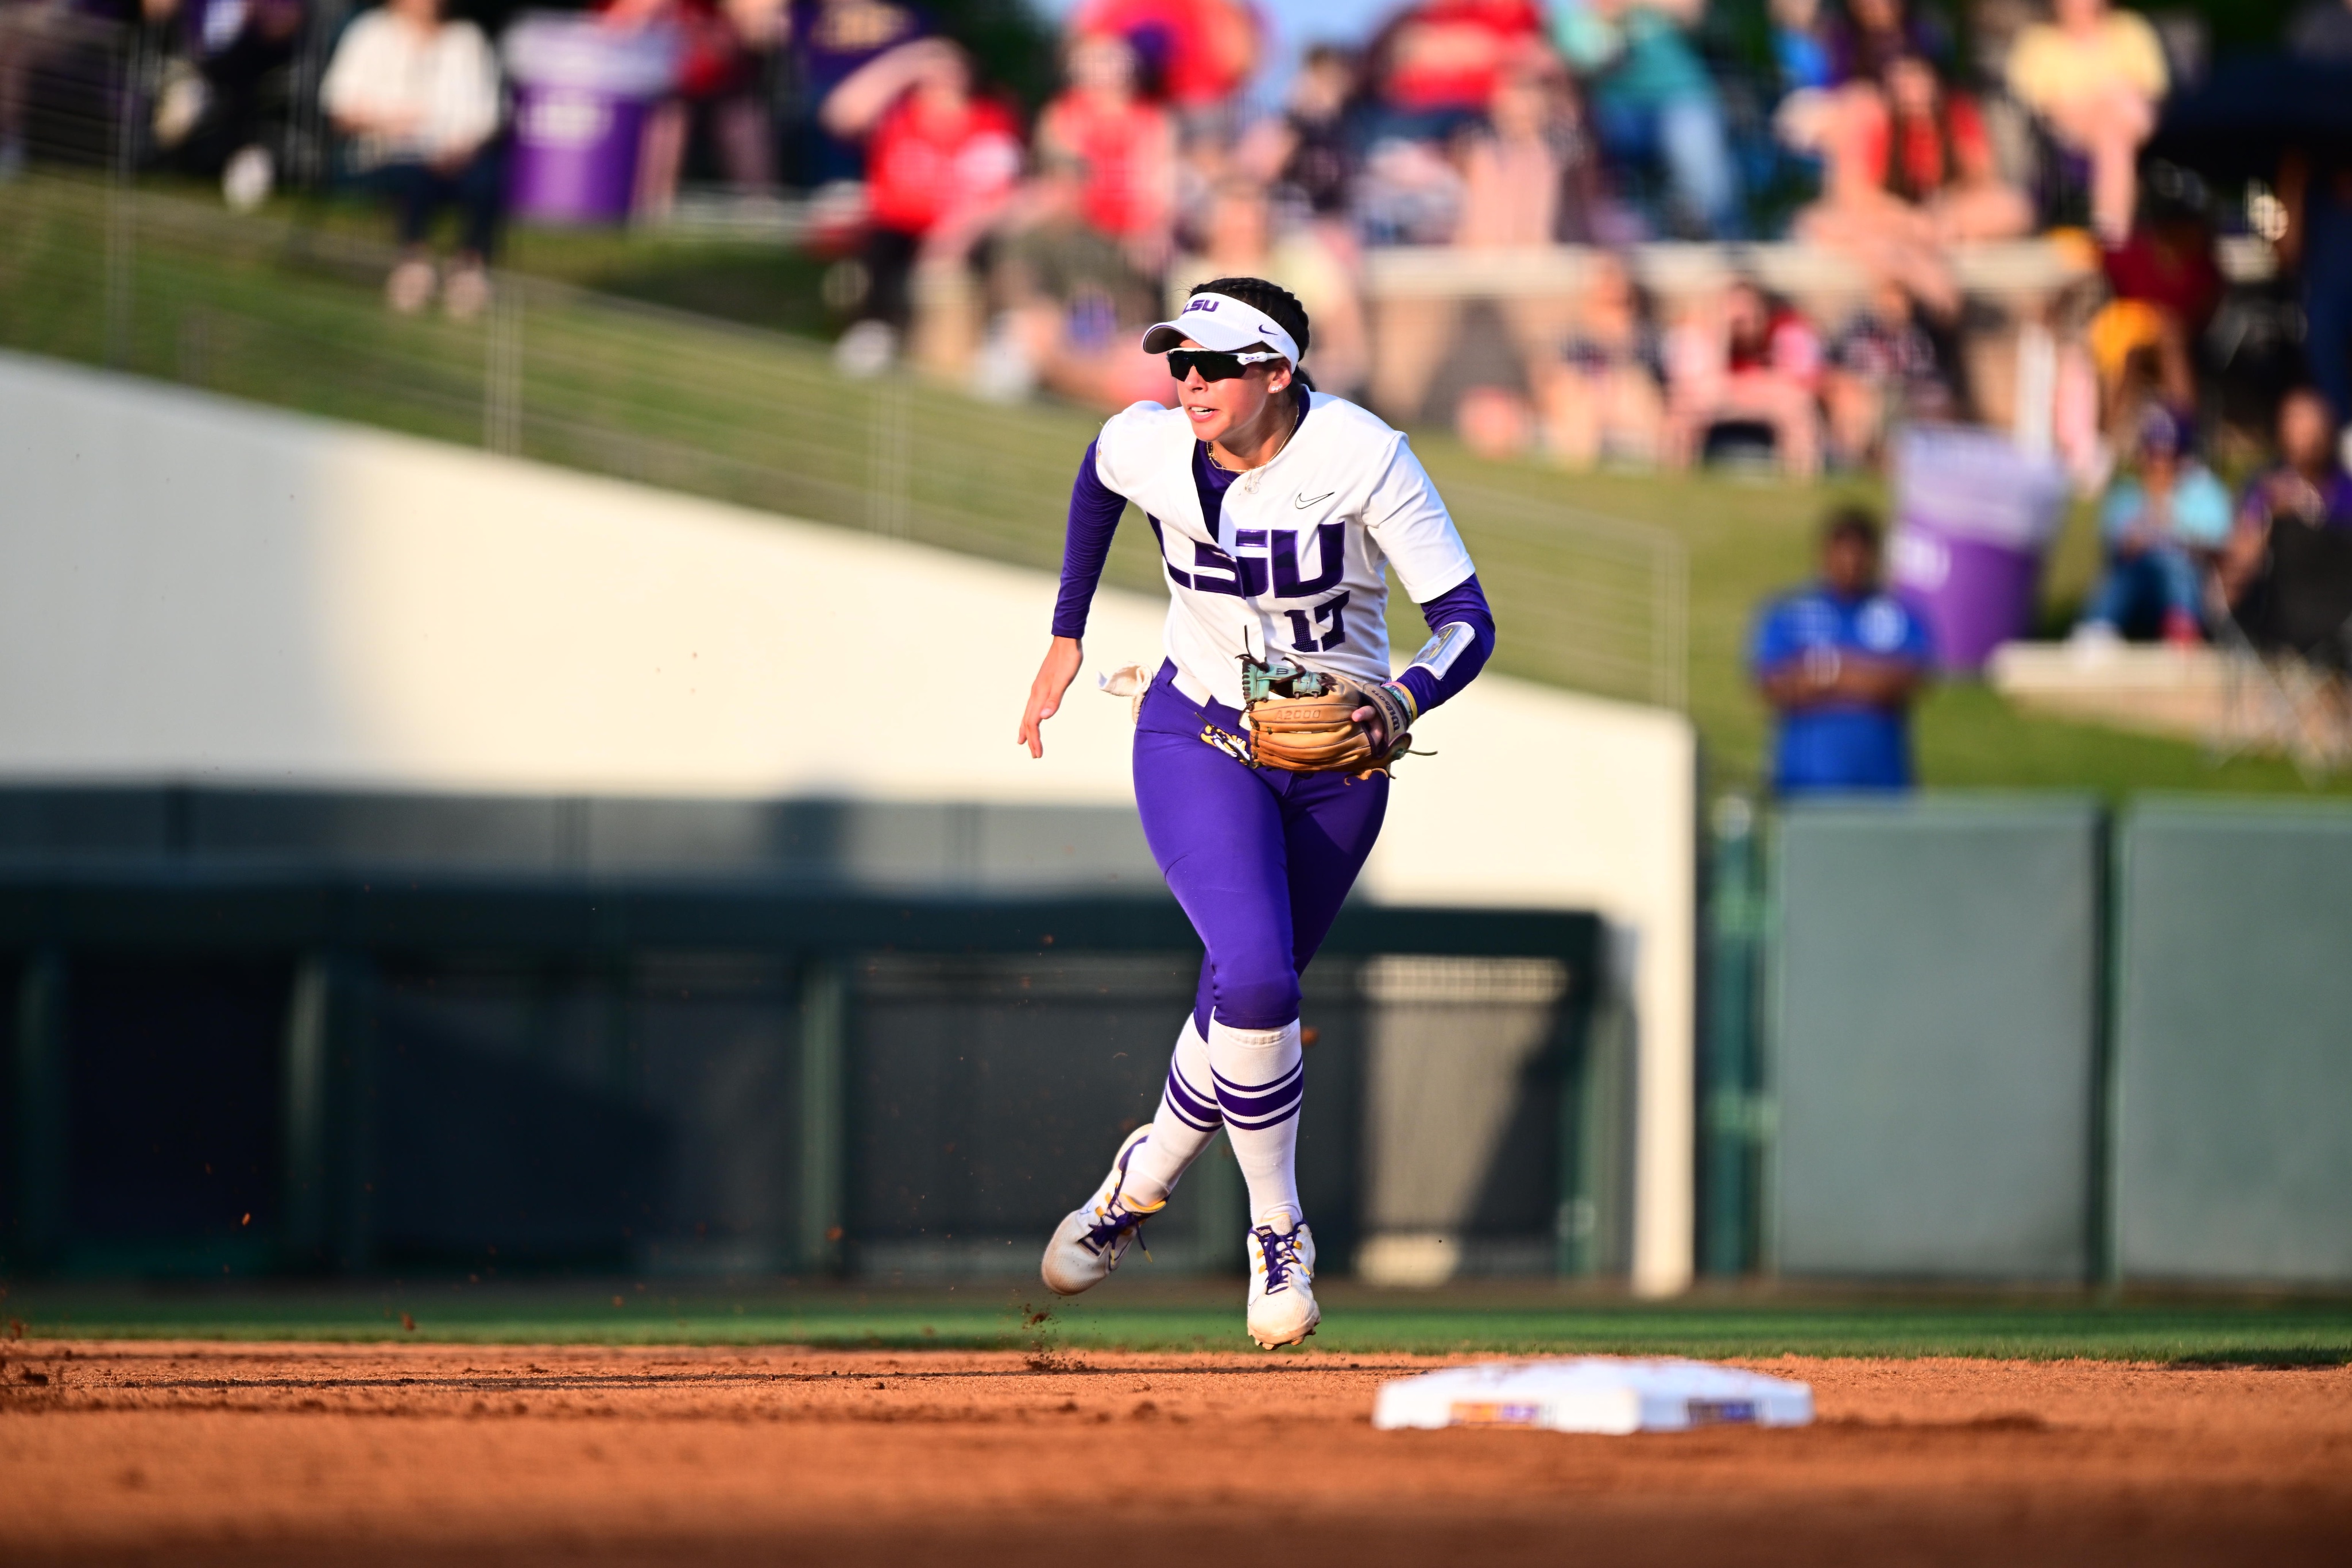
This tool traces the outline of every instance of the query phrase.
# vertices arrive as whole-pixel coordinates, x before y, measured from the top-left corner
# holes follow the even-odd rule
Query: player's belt
[[[1193,678],[1180,666],[1174,670],[1171,684],[1181,694],[1196,705],[1205,706],[1217,700],[1206,686]]]

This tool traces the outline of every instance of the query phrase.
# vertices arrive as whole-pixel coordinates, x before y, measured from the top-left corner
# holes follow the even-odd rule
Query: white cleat
[[[1122,1195],[1129,1161],[1135,1149],[1148,1139],[1150,1126],[1139,1127],[1123,1141],[1109,1173],[1088,1203],[1066,1217],[1045,1249],[1040,1272],[1046,1288],[1066,1297],[1081,1293],[1107,1279],[1139,1236],[1142,1221],[1166,1208],[1166,1197],[1149,1207],[1130,1204]]]
[[[1266,1224],[1249,1230],[1245,1240],[1251,1273],[1247,1301],[1247,1331],[1254,1341],[1266,1350],[1299,1343],[1314,1333],[1319,1322],[1319,1308],[1311,1291],[1316,1249],[1309,1226],[1298,1221],[1286,1234]]]

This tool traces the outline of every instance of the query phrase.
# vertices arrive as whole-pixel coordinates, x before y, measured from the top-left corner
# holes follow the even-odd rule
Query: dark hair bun
[[[1295,295],[1266,279],[1239,277],[1213,279],[1192,287],[1189,297],[1211,292],[1237,299],[1265,313],[1292,336],[1302,357],[1307,352],[1310,341],[1309,320],[1305,308]]]

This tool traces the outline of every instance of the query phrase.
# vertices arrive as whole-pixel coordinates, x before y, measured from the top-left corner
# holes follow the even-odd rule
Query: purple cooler
[[[2063,518],[2068,493],[2063,473],[2055,463],[2021,453],[2004,434],[1958,427],[1916,427],[1901,433],[1895,449],[1896,525],[1891,546],[1891,577],[1898,594],[1920,612],[1933,634],[1938,665],[1948,671],[1976,672],[1999,644],[2020,637],[2032,624],[2044,551]]]
[[[568,225],[625,223],[632,209],[640,142],[647,112],[676,81],[679,52],[677,36],[668,29],[616,30],[571,14],[533,12],[521,16],[507,32],[502,50],[517,99],[509,187],[512,211],[524,219]]]

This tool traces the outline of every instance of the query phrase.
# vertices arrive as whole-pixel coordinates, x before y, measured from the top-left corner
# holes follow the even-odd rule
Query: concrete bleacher
[[[1366,292],[1375,300],[1467,297],[1572,300],[1584,287],[1598,252],[1593,247],[1560,246],[1481,249],[1439,246],[1390,246],[1366,253]],[[1802,304],[1851,304],[1866,296],[1871,277],[1843,251],[1789,242],[1738,246],[1688,243],[1659,243],[1634,246],[1625,253],[1635,277],[1669,308],[1738,276],[1750,276]],[[1966,294],[1999,300],[2023,300],[2045,297],[2087,276],[2079,249],[2044,238],[1955,247],[1948,256],[1956,280]]]
[[[1394,246],[1367,252],[1363,280],[1373,338],[1372,402],[1391,419],[1443,418],[1447,410],[1432,406],[1432,390],[1492,379],[1509,385],[1521,371],[1511,362],[1539,352],[1572,329],[1598,251],[1579,246],[1475,249],[1448,246]],[[1969,383],[1984,420],[1998,426],[2011,423],[2017,329],[2041,318],[2060,293],[2091,276],[2084,248],[2045,238],[1958,247],[1948,256],[1955,282],[1972,308],[1964,338]],[[1872,277],[1843,251],[1791,242],[1740,246],[1660,242],[1624,252],[1636,281],[1653,297],[1661,324],[1669,323],[1693,302],[1738,277],[1750,277],[1787,298],[1830,332],[1867,298]],[[1500,319],[1476,320],[1478,307]]]
[[[2020,643],[1996,649],[1985,672],[1993,688],[2020,707],[2052,716],[2202,744],[2216,755],[2285,755],[2314,774],[2330,771],[2352,754],[2352,717],[2342,691],[2325,672],[2293,662],[2267,665],[2252,656],[2209,645],[2192,647],[2112,643]]]
[[[2223,718],[2229,676],[2224,655],[2214,647],[2182,648],[2159,644],[2042,643],[2010,643],[1996,650],[1986,670],[1992,687],[2021,708],[2054,716],[2169,737],[2204,740],[2215,734]]]
[[[1573,327],[1599,249],[1575,246],[1475,248],[1449,246],[1389,246],[1365,251],[1360,277],[1372,343],[1369,401],[1384,417],[1400,422],[1442,421],[1450,415],[1450,394],[1469,384],[1517,384],[1533,358],[1551,350]],[[1969,307],[1961,330],[1969,386],[1983,422],[2004,428],[2012,423],[2018,330],[2045,319],[2059,295],[2093,276],[2088,247],[2046,237],[1956,247],[1947,255],[1953,279]],[[1747,245],[1661,242],[1621,251],[1665,326],[1701,298],[1739,277],[1754,277],[1805,311],[1826,334],[1834,331],[1870,294],[1874,279],[1848,253],[1790,241]],[[967,374],[983,335],[982,292],[961,273],[932,269],[917,279],[912,357],[928,371],[954,382]]]

